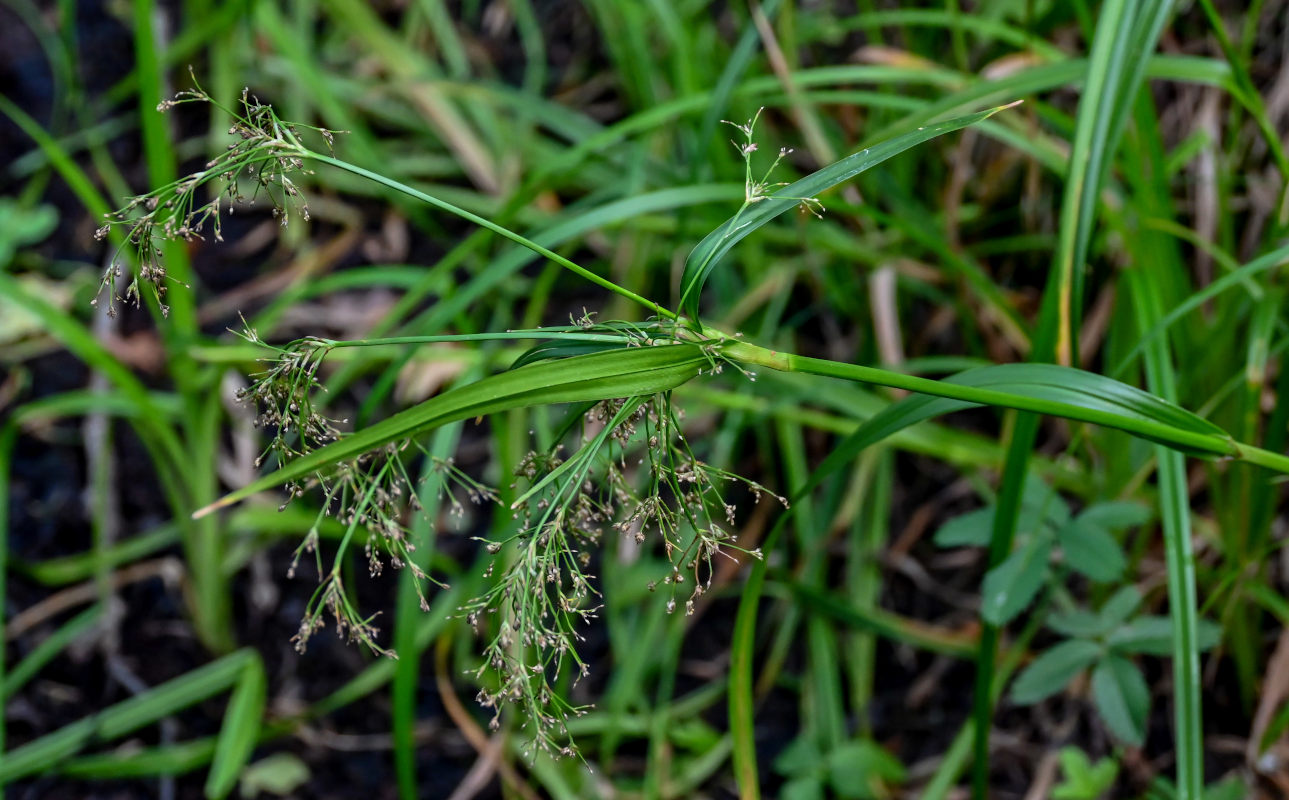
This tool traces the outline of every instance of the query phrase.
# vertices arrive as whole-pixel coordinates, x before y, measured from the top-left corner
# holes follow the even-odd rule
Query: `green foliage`
[[[284,797],[289,797],[308,781],[310,774],[308,767],[297,757],[289,753],[275,753],[248,765],[242,772],[239,782],[239,795],[244,798],[256,798],[262,794]]]
[[[133,71],[101,97],[84,91],[76,4],[12,9],[38,41],[55,83],[50,109],[28,110],[0,95],[0,113],[35,147],[10,154],[0,206],[0,485],[44,447],[85,447],[88,547],[47,560],[8,558],[11,491],[0,494],[0,578],[23,582],[5,601],[65,590],[91,605],[18,636],[0,670],[0,695],[23,703],[43,671],[115,624],[115,581],[179,546],[188,618],[210,661],[108,709],[81,704],[63,729],[30,731],[0,759],[0,781],[148,779],[203,770],[207,796],[307,793],[310,765],[256,751],[390,685],[389,724],[400,797],[425,794],[423,726],[427,692],[479,698],[494,729],[474,736],[471,708],[453,719],[515,795],[689,797],[737,782],[742,798],[760,796],[769,710],[796,701],[798,714],[774,716],[786,797],[946,796],[971,767],[976,797],[986,796],[994,704],[1016,670],[1010,698],[1023,705],[1076,684],[1117,740],[1175,754],[1178,789],[1157,781],[1157,795],[1199,800],[1204,781],[1199,653],[1223,638],[1241,708],[1208,724],[1252,713],[1284,607],[1275,552],[1289,418],[1283,283],[1289,165],[1264,98],[1268,3],[1225,16],[1211,3],[1013,3],[876,10],[595,0],[554,19],[530,2],[400,5],[378,11],[356,0],[185,6],[169,40],[170,10],[139,0],[123,5]],[[303,535],[295,560],[312,562],[320,578],[294,643],[302,648],[326,624],[383,655],[289,718],[269,713],[282,682],[238,646],[245,567]],[[978,670],[973,712],[926,778],[904,774],[907,741],[881,730],[883,640],[912,665],[966,659]],[[988,548],[977,628],[888,589],[892,570],[953,606],[968,591],[913,542],[929,512],[939,546]],[[124,451],[140,488],[156,482],[170,518],[115,532],[112,462]],[[1067,747],[1057,796],[1094,797],[1111,789],[1116,766]],[[186,708],[213,735],[116,747],[115,741]],[[233,211],[259,233],[288,221],[278,247],[218,245]],[[251,467],[245,412],[224,401],[246,374],[266,450]],[[1153,709],[1138,663],[1171,657],[1173,697]],[[938,511],[964,484],[981,488],[986,507],[946,521]],[[1136,588],[1167,581],[1167,617],[1144,613]],[[348,563],[361,550],[369,573],[401,566],[399,581],[368,584]],[[93,274],[125,324],[90,313]],[[90,388],[47,395],[49,374],[82,375]],[[232,290],[217,270],[227,257],[257,276]],[[288,497],[278,515],[252,499],[280,486]],[[143,340],[154,361],[142,370],[121,334]],[[781,495],[792,504],[737,508],[738,498]],[[247,315],[242,342],[223,332],[238,305]],[[1059,638],[1024,665],[1043,624]],[[1198,619],[1201,596],[1223,628]],[[1233,781],[1203,796],[1243,796]],[[731,590],[741,595],[727,642]],[[205,87],[181,67],[199,63]]]
[[[1201,796],[1202,800],[1237,800],[1248,797],[1250,789],[1243,780],[1236,778],[1228,778],[1205,786]],[[1181,795],[1171,781],[1164,778],[1156,778],[1150,787],[1143,800],[1177,800]]]
[[[1059,755],[1063,776],[1062,781],[1053,787],[1051,797],[1055,800],[1097,800],[1103,796],[1113,787],[1119,771],[1119,764],[1112,759],[1107,758],[1099,759],[1094,766],[1083,751],[1076,747],[1066,747],[1061,749]]]
[[[878,800],[892,796],[906,779],[906,770],[900,762],[876,742],[858,739],[840,743],[835,747],[823,753],[811,739],[803,737],[795,740],[776,758],[773,768],[787,779],[780,796],[808,800],[815,798],[835,797],[847,800]]]
[[[1017,525],[1020,543],[1012,554],[986,574],[982,588],[982,616],[993,625],[1004,625],[1030,606],[1037,593],[1052,579],[1051,552],[1059,546],[1063,565],[1095,582],[1108,583],[1118,580],[1126,566],[1122,547],[1114,533],[1150,520],[1149,509],[1132,503],[1116,502],[1094,504],[1073,516],[1064,500],[1038,478],[1027,481]],[[995,507],[989,506],[950,520],[935,533],[935,542],[942,547],[987,546],[991,540],[996,513]]]
[[[23,246],[44,241],[53,231],[58,221],[58,213],[52,206],[44,205],[28,208],[9,197],[0,197],[0,269],[6,269],[13,260],[15,255]]]
[[[1133,614],[1141,605],[1141,596],[1133,586],[1125,586],[1108,598],[1097,614],[1081,609],[1050,615],[1047,626],[1068,639],[1053,646],[1036,658],[1019,674],[1011,688],[1011,701],[1024,705],[1036,703],[1066,688],[1076,676],[1091,671],[1092,700],[1108,729],[1123,743],[1139,746],[1144,743],[1149,705],[1149,693],[1145,679],[1130,657],[1137,655],[1170,655],[1174,648],[1173,621],[1166,617]],[[1206,650],[1215,646],[1220,638],[1220,628],[1207,621],[1200,621],[1199,647]],[[1124,511],[1101,512],[1100,516],[1130,521],[1141,517]]]

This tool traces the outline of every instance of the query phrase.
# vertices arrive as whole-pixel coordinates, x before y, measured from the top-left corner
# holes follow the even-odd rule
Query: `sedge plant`
[[[588,787],[609,775],[617,788],[636,791],[628,762],[613,764],[622,742],[648,742],[643,793],[686,797],[722,770],[731,746],[735,778],[744,797],[756,797],[766,779],[764,721],[754,719],[768,694],[801,696],[801,735],[775,767],[787,781],[883,796],[900,772],[873,739],[888,726],[870,718],[879,636],[978,670],[975,708],[923,787],[923,797],[944,797],[966,770],[986,787],[994,703],[1017,700],[1009,675],[1080,662],[1057,655],[1097,653],[1081,669],[1120,678],[1102,688],[1135,683],[1121,663],[1169,651],[1177,781],[1149,796],[1199,798],[1204,783],[1198,654],[1207,637],[1193,589],[1207,618],[1223,622],[1223,645],[1211,652],[1210,670],[1231,659],[1250,714],[1266,659],[1269,621],[1289,618],[1273,584],[1276,507],[1283,493],[1266,470],[1241,456],[1206,457],[1214,430],[1196,425],[1197,441],[1156,443],[1110,427],[1123,404],[1096,405],[1067,370],[1045,373],[1047,400],[1102,410],[1101,427],[1072,425],[1073,436],[1060,455],[1038,448],[1039,415],[1071,410],[1031,403],[1040,371],[911,382],[993,361],[1100,365],[1104,373],[1192,409],[1240,441],[1283,453],[1289,372],[1274,368],[1284,357],[1282,203],[1256,192],[1284,151],[1254,85],[1272,3],[1224,20],[1211,4],[1109,3],[966,14],[960,7],[795,13],[791,4],[763,2],[728,48],[707,5],[589,1],[622,116],[611,123],[542,95],[550,76],[545,35],[528,0],[507,3],[526,59],[522,91],[499,90],[495,78],[512,74],[470,41],[469,12],[452,20],[439,3],[379,16],[367,3],[326,0],[315,24],[271,1],[186,11],[190,24],[159,54],[152,2],[134,0],[137,69],[82,116],[81,133],[53,124],[47,134],[0,96],[0,108],[41,146],[17,159],[8,174],[32,176],[24,200],[38,194],[44,178],[61,175],[97,218],[109,210],[94,199],[100,179],[114,197],[128,195],[103,140],[137,124],[154,186],[176,177],[166,116],[155,113],[165,67],[197,59],[210,74],[210,94],[233,101],[243,81],[272,87],[283,116],[351,131],[338,141],[349,166],[322,167],[295,144],[316,143],[316,156],[335,156],[320,130],[292,124],[280,166],[295,190],[322,183],[347,195],[377,195],[419,229],[455,233],[433,198],[472,210],[480,227],[434,265],[373,266],[294,280],[242,333],[270,329],[294,303],[384,282],[400,291],[369,341],[310,339],[271,349],[259,342],[217,343],[198,334],[186,253],[219,250],[162,241],[147,273],[128,265],[136,243],[126,243],[121,278],[134,284],[160,330],[182,404],[136,377],[83,329],[25,283],[0,271],[0,296],[33,311],[76,358],[111,379],[112,392],[71,393],[26,405],[0,430],[0,475],[25,428],[75,416],[116,415],[138,428],[161,480],[182,476],[177,492],[166,489],[175,521],[115,545],[12,570],[46,587],[110,573],[182,539],[193,582],[186,595],[202,642],[230,648],[229,575],[266,537],[309,535],[297,569],[324,581],[310,608],[309,634],[337,608],[357,624],[347,629],[401,660],[379,659],[293,720],[266,720],[262,672],[247,650],[227,661],[241,665],[215,680],[201,670],[157,687],[144,703],[103,709],[4,755],[0,784],[40,772],[90,778],[167,775],[211,764],[211,797],[229,792],[256,743],[392,685],[391,733],[401,796],[420,796],[416,718],[425,689],[421,653],[435,652],[434,667],[476,682],[490,711],[518,701],[524,714],[501,714],[501,735],[530,713],[547,685],[568,702],[551,711],[603,772],[533,761],[531,779],[554,797],[593,793]],[[672,410],[710,466],[736,463],[744,438],[781,463],[789,506],[756,507],[739,543],[723,540],[713,588],[694,599],[695,618],[664,610],[685,608],[697,583],[665,584],[663,536],[640,562],[629,559],[643,530],[614,528],[646,497],[649,449],[637,418],[635,439],[594,444],[625,401]],[[1030,615],[939,629],[890,610],[885,588],[902,581],[879,556],[916,484],[905,485],[910,461],[987,483],[1010,449],[988,534],[978,525],[971,543],[988,543],[985,596],[1010,574],[1038,585]],[[224,421],[211,386],[224,365],[266,359],[248,392],[270,426],[265,464],[289,463],[366,430],[403,365],[467,364],[459,381],[488,384],[355,451],[285,481],[308,494],[274,514],[277,502],[186,520],[192,507],[217,497],[213,470]],[[499,591],[475,618],[482,639],[473,649],[459,641],[475,600],[509,579],[523,545],[541,546],[523,532],[559,520],[555,497],[607,506],[564,515],[555,553],[576,553],[581,577],[565,571],[569,627],[534,629],[585,654],[603,641],[579,621],[602,615],[614,665],[593,695],[567,649],[525,688],[481,656],[515,614]],[[1023,107],[937,143],[945,159],[903,158],[856,177],[864,206],[848,192],[774,186],[746,132],[734,131],[741,186],[710,183],[730,166],[715,134],[730,108],[764,104],[802,130],[806,152],[787,159],[790,168],[912,133],[919,126],[1025,96]],[[649,338],[708,350],[663,381],[658,376],[671,345],[648,345],[616,323],[537,330],[560,273],[592,257],[550,258],[585,240],[596,253],[617,244],[601,317],[655,318],[630,325]],[[1149,650],[1112,646],[1110,630],[1068,636],[1052,626],[1070,612],[1064,581],[1091,581],[1087,607],[1104,610],[1117,587],[1168,564],[1167,611],[1175,634],[1162,636],[1163,586],[1147,594],[1154,643]],[[879,330],[878,272],[897,274],[900,316],[928,302],[958,322],[950,348],[971,355],[939,357],[945,338],[906,342],[922,354],[902,365],[870,346],[868,320]],[[1036,474],[1070,500],[1071,517],[1130,496],[1154,507],[1165,550],[1155,550],[1156,528],[1109,528],[1084,539],[1049,519],[1044,530],[1027,529],[1026,489]],[[218,743],[215,738],[74,756],[203,697],[203,681],[234,691]],[[742,586],[738,625],[723,674],[690,694],[679,676],[690,663],[679,642],[731,586]],[[515,362],[515,373],[549,360],[574,368],[610,369],[600,349],[652,374],[654,382],[565,388],[521,399],[522,381],[500,385],[488,375]],[[248,172],[224,195],[287,211],[284,243],[324,240],[336,218],[318,197],[311,213],[317,225],[304,227],[300,197]],[[449,460],[460,432],[479,414],[409,437],[406,433],[485,408],[494,389],[510,396],[490,408],[496,466],[490,487]],[[332,548],[369,552],[368,569],[400,561],[399,600],[391,619],[358,607],[354,571],[337,570]],[[104,604],[77,615],[1,676],[8,698],[89,625]],[[684,252],[722,219],[677,208],[743,206],[689,261],[681,293],[657,288],[662,253]],[[959,407],[956,402],[1011,408],[996,440],[963,427],[910,422]],[[454,564],[428,535],[432,519],[485,536],[477,567]],[[327,419],[327,401],[374,365],[379,377],[350,422]],[[810,197],[828,201],[826,219],[762,226],[759,212],[780,201],[786,211]],[[1163,20],[1174,11],[1176,41],[1215,39],[1222,55],[1155,54]],[[799,321],[842,322],[825,351],[833,363],[796,360],[814,338]],[[1051,276],[1032,337],[1024,269]],[[898,384],[923,394],[874,419],[888,400],[860,384]],[[840,60],[835,45],[859,34],[897,48]],[[519,230],[549,250],[487,252],[495,237]],[[703,727],[714,703],[728,696],[731,725],[725,738]],[[1203,113],[1165,124],[1197,98],[1222,102],[1210,128]],[[1206,209],[1203,165],[1216,163],[1212,227],[1196,209]],[[292,358],[311,368],[330,393],[290,379]],[[488,534],[479,532],[472,496],[486,507],[502,500]],[[1289,718],[1282,710],[1256,738],[1261,748],[1278,739]],[[336,53],[374,69],[339,75],[325,67]],[[224,149],[231,117],[211,114],[212,148]],[[824,381],[806,372],[891,363]],[[840,443],[813,473],[821,432]],[[560,370],[524,374],[545,387],[568,378]],[[394,333],[473,333],[381,343]],[[845,552],[845,589],[833,590],[835,555]],[[1042,215],[1046,198],[1061,212],[1052,237]],[[447,178],[420,197],[380,178],[422,186]],[[570,746],[557,724],[546,729],[551,750]],[[111,106],[137,93],[138,119]],[[1103,344],[1096,342],[1110,293],[1114,306]],[[854,763],[891,767],[855,781]],[[505,280],[538,256],[545,261],[520,281]],[[1102,564],[1079,544],[1125,556]],[[312,444],[300,445],[298,423],[315,422]],[[1027,164],[1023,200],[1008,180]],[[266,58],[248,67],[248,34]],[[74,5],[60,6],[63,30],[73,30]],[[337,492],[320,518],[308,504]],[[696,526],[687,516],[678,528],[683,547]],[[769,51],[775,74],[760,74],[759,54]],[[719,249],[747,224],[753,238]],[[109,230],[112,247],[124,242],[128,224]],[[817,291],[818,304],[802,310],[802,291]],[[497,410],[574,398],[564,406]],[[1117,580],[1096,581],[1125,559]],[[723,505],[704,508],[720,527]]]
[[[321,495],[320,513],[297,555],[313,552],[322,580],[296,636],[301,648],[330,615],[339,631],[387,656],[371,618],[357,608],[343,579],[342,560],[352,547],[363,546],[373,574],[386,563],[412,569],[418,584],[435,579],[417,565],[403,511],[417,502],[411,459],[430,459],[450,508],[463,496],[476,503],[497,503],[498,493],[423,449],[422,437],[442,425],[518,408],[560,404],[572,406],[561,436],[524,456],[516,468],[515,533],[482,544],[496,559],[484,575],[491,585],[457,610],[486,639],[477,673],[480,703],[498,714],[509,703],[518,707],[535,751],[573,755],[568,722],[584,711],[564,694],[589,669],[577,651],[584,622],[597,613],[600,593],[588,570],[605,535],[658,539],[672,567],[654,586],[672,594],[666,609],[690,612],[711,584],[718,560],[763,557],[737,543],[734,506],[725,499],[729,482],[742,483],[757,499],[772,492],[698,458],[686,442],[674,393],[681,386],[727,370],[753,381],[763,369],[892,387],[915,394],[872,418],[835,451],[829,461],[837,463],[917,422],[958,409],[990,406],[1081,421],[1115,429],[1187,456],[1235,461],[1289,473],[1289,457],[1236,440],[1219,427],[1161,398],[1103,376],[1057,365],[1003,365],[972,369],[942,381],[770,349],[705,323],[700,313],[705,282],[740,241],[793,207],[819,215],[821,193],[922,142],[983,122],[1008,106],[926,125],[872,145],[785,187],[753,176],[755,118],[735,127],[744,137],[734,145],[747,164],[744,201],[735,214],[692,249],[681,280],[680,311],[639,295],[508,229],[444,200],[333,156],[334,132],[281,120],[272,108],[244,91],[239,109],[219,108],[232,119],[233,143],[202,170],[140,197],[106,220],[102,235],[121,225],[140,265],[126,299],[149,292],[163,310],[169,277],[162,258],[164,240],[220,235],[220,217],[242,201],[268,201],[284,226],[309,214],[295,174],[318,167],[336,168],[488,229],[635,303],[652,315],[645,323],[596,322],[589,314],[565,326],[470,335],[341,341],[307,338],[267,350],[264,368],[241,397],[255,403],[270,440],[261,459],[271,471],[193,514],[197,519],[268,489],[283,487],[289,499],[314,490]],[[422,346],[443,341],[478,342],[490,339],[543,340],[502,372],[450,390],[399,413],[348,433],[320,409],[319,369],[337,349],[379,345]],[[317,530],[330,517],[345,528],[331,567],[321,563]],[[161,106],[214,100],[197,85]],[[326,142],[327,154],[305,145],[306,131]],[[243,338],[262,344],[249,327]]]

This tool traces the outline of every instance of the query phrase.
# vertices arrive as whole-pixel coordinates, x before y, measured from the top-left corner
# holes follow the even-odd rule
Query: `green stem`
[[[526,247],[599,286],[637,303],[661,317],[674,320],[679,318],[678,314],[638,294],[594,273],[547,248],[523,236],[480,216],[400,182],[350,163],[301,148],[300,153],[303,157],[344,170],[404,194],[472,222],[520,245]]]
[[[741,340],[724,344],[721,353],[734,361],[762,366],[781,371],[805,373],[879,385],[976,404],[1015,409],[1071,419],[1118,429],[1181,449],[1241,460],[1289,474],[1289,457],[1235,441],[1227,437],[1188,431],[1165,424],[1058,401],[1028,397],[997,390],[938,381],[874,368],[777,352]]]

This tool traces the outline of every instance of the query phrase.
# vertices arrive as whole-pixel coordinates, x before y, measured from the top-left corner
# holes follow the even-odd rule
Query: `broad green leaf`
[[[193,514],[196,518],[260,492],[311,475],[327,466],[343,462],[384,445],[417,435],[451,422],[478,417],[505,410],[537,405],[589,401],[646,395],[674,388],[696,376],[711,361],[698,344],[676,344],[591,354],[531,364],[451,390],[296,459]]]
[[[1251,787],[1247,786],[1239,777],[1233,777],[1222,781],[1216,782],[1205,787],[1202,800],[1243,800],[1251,795]]]
[[[244,798],[258,798],[262,793],[283,797],[290,797],[311,778],[311,774],[308,765],[292,753],[280,752],[266,757],[246,767],[241,776],[239,793]]]
[[[0,294],[0,346],[7,346],[24,339],[46,333],[46,327],[38,312],[29,308],[17,299]],[[28,292],[39,295],[59,313],[68,314],[68,308],[74,305],[75,287],[68,281],[55,280],[36,273],[23,273],[13,278]]]
[[[935,543],[941,547],[975,546],[982,547],[988,545],[992,530],[995,512],[993,507],[987,507],[954,517],[939,528],[934,536]]]
[[[1105,582],[1116,580],[1123,572],[1126,562],[1119,544],[1106,528],[1080,517],[1071,521],[1058,531],[1057,538],[1064,554],[1066,564],[1094,581]]]
[[[981,615],[990,624],[1000,626],[1011,620],[1028,606],[1045,581],[1048,571],[1048,562],[1052,541],[1046,536],[1035,536],[1015,551],[996,568],[987,573],[983,582]]]
[[[1065,747],[1058,753],[1064,777],[1064,781],[1052,788],[1052,800],[1097,800],[1112,787],[1118,774],[1119,766],[1113,759],[1107,758],[1100,759],[1094,767],[1083,751],[1076,747]]]
[[[1125,621],[1139,606],[1142,598],[1135,586],[1128,585],[1117,590],[1103,605],[1099,613],[1100,620],[1106,627],[1104,632],[1108,632]]]
[[[902,763],[874,741],[856,740],[841,745],[830,752],[827,759],[829,784],[837,797],[858,800],[865,800],[890,796],[889,787],[906,779],[906,772]]]
[[[824,765],[823,755],[816,744],[807,736],[800,736],[791,742],[778,754],[773,763],[774,770],[781,775],[789,776],[813,773],[821,769]]]
[[[1153,511],[1148,507],[1139,503],[1122,501],[1113,501],[1091,505],[1079,515],[1079,519],[1100,525],[1111,530],[1120,530],[1144,525],[1154,517]]]
[[[995,507],[989,506],[951,519],[936,532],[934,540],[940,547],[971,546],[987,546],[990,541],[996,512]],[[1058,499],[1055,503],[1041,502],[1023,505],[1017,527],[1020,533],[1041,533],[1040,529],[1044,521],[1051,517],[1049,513],[1055,509],[1064,510],[1064,504]]]
[[[1093,671],[1092,684],[1094,702],[1102,718],[1111,732],[1119,739],[1129,744],[1139,746],[1144,742],[1147,717],[1149,709],[1149,692],[1143,676],[1133,663],[1119,656],[1111,655],[1101,661]]]
[[[833,163],[750,205],[706,236],[691,252],[687,259],[681,282],[680,309],[696,324],[699,318],[698,309],[702,289],[710,273],[721,259],[743,238],[799,204],[800,198],[812,198],[911,148],[944,134],[961,129],[988,118],[1008,106],[1005,106],[925,126],[862,150]]]
[[[668,732],[670,740],[679,748],[699,753],[706,753],[719,746],[722,738],[722,733],[698,717],[671,725]]]
[[[780,797],[786,800],[825,800],[825,794],[822,780],[818,777],[811,775],[790,780],[781,788]]]
[[[1094,642],[1077,639],[1059,643],[1035,659],[1017,678],[1011,689],[1011,701],[1021,705],[1033,704],[1064,689],[1073,678],[1097,660],[1104,652],[1102,646]]]
[[[1097,614],[1082,609],[1067,612],[1051,614],[1047,620],[1047,627],[1056,632],[1066,637],[1093,638],[1104,635],[1112,629],[1113,625],[1106,625]]]
[[[1054,631],[1068,637],[1091,639],[1098,639],[1109,634],[1124,622],[1136,609],[1141,601],[1140,595],[1134,586],[1129,585],[1119,589],[1105,602],[1099,612],[1096,613],[1083,609],[1051,614],[1047,621],[1047,626]]]
[[[41,242],[52,233],[58,222],[58,212],[54,207],[42,204],[31,207],[26,207],[16,199],[8,197],[0,198],[0,270],[7,267],[19,249],[26,245]]]
[[[224,798],[233,790],[259,739],[267,691],[267,679],[262,660],[257,656],[248,662],[233,690],[217,742],[215,753],[205,786],[206,798]]]
[[[1033,529],[1034,522],[1029,523],[1030,527],[1026,527],[1028,517],[1059,525],[1068,521],[1070,517],[1068,505],[1059,493],[1034,473],[1030,473],[1027,477],[1023,489],[1021,513],[1017,523],[1018,534]]]
[[[1157,616],[1143,616],[1131,621],[1111,634],[1106,642],[1115,650],[1127,653],[1136,653],[1161,656],[1173,655],[1173,622],[1169,617]],[[1221,628],[1208,620],[1197,620],[1197,645],[1199,650],[1209,650],[1221,640]]]

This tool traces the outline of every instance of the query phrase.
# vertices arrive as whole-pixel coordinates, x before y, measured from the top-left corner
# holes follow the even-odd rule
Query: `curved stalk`
[[[595,284],[639,304],[661,317],[673,320],[680,319],[678,314],[577,264],[553,251],[523,236],[480,216],[400,182],[345,161],[317,153],[301,147],[299,155],[310,160],[335,167],[367,179],[472,222],[520,245],[526,247]]]
[[[1003,391],[928,379],[875,368],[779,352],[741,341],[724,344],[720,352],[727,358],[745,364],[762,366],[781,371],[805,373],[885,386],[980,405],[986,405],[1039,413],[1110,427],[1162,443],[1179,450],[1245,461],[1289,474],[1289,457],[1236,441],[1230,437],[1185,430],[1166,424],[1059,401],[1025,396]]]

